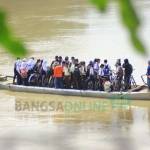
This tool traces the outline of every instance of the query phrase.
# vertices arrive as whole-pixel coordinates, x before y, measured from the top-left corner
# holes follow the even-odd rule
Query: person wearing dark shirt
[[[132,66],[129,62],[127,58],[126,60],[125,58],[123,66],[124,70],[124,78],[125,90],[127,90],[131,88],[131,84],[130,80],[133,70]]]
[[[150,91],[150,61],[148,61],[147,76],[147,83]]]

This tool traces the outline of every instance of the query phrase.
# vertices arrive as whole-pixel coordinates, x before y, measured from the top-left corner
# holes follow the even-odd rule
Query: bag
[[[106,65],[103,70],[104,74],[104,76],[106,76],[110,74],[110,70],[108,66],[109,65]]]
[[[28,74],[27,68],[26,70],[25,68],[20,70],[21,76],[23,78],[27,78]]]

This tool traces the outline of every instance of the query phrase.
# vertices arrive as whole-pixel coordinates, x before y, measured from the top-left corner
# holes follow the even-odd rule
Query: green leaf
[[[120,13],[122,17],[123,24],[130,30],[133,31],[133,30],[137,30],[140,24],[140,21],[131,2],[131,0],[119,0],[120,8]]]
[[[132,3],[132,0],[114,0],[119,3],[119,8],[122,21],[123,25],[127,28],[131,38],[131,41],[133,45],[137,51],[137,52],[142,54],[145,55],[146,53],[146,49],[140,38],[139,39],[137,32],[138,34],[138,29],[140,26],[140,20],[138,16]],[[91,0],[98,8],[100,10],[103,12],[106,10],[109,0]]]
[[[7,25],[6,18],[6,13],[5,15],[4,11],[0,10],[0,43],[5,49],[6,50],[10,53],[15,56],[21,57],[27,54],[27,51],[24,45],[21,41],[22,40],[16,39],[16,37],[14,37],[10,30],[9,26]]]
[[[133,3],[132,5],[131,0],[119,0],[119,4],[120,12],[122,20],[122,21],[124,25],[128,30],[131,38],[131,41],[137,52],[144,55],[146,54],[146,49],[143,43],[139,37],[138,34],[138,29],[140,25],[140,20],[137,15],[134,6],[133,8]]]
[[[96,5],[98,9],[102,11],[102,12],[106,11],[108,3],[109,0],[89,0]]]
[[[144,45],[139,37],[136,33],[132,32],[131,35],[131,40],[133,44],[136,49],[136,51],[137,51],[142,54],[146,55],[147,54],[146,49]]]

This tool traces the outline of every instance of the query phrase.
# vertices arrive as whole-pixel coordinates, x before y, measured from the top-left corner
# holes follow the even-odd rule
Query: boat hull
[[[11,91],[22,92],[38,93],[43,94],[53,94],[58,95],[73,96],[90,97],[97,98],[114,99],[123,99],[140,100],[150,100],[150,92],[141,92],[143,91],[137,92],[104,92],[98,91],[82,90],[66,89],[62,89],[48,88],[42,87],[24,86],[20,85],[6,84],[0,83],[0,89],[11,90]]]

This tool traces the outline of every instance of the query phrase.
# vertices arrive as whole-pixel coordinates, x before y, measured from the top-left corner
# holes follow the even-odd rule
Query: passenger
[[[107,79],[105,80],[110,80],[111,69],[110,65],[109,65],[107,60],[105,58],[104,63],[104,67],[103,72],[104,70],[104,77]]]
[[[71,62],[69,66],[70,66],[70,72],[73,73],[75,68],[75,58],[73,56],[71,59]]]
[[[48,69],[48,64],[46,60],[43,60],[42,63],[42,70],[41,75],[45,75],[46,77]]]
[[[20,58],[17,58],[14,65],[14,71],[13,84],[15,84],[15,80],[17,79],[17,84],[19,84],[18,81],[18,76],[20,76],[18,69],[18,67],[19,67],[21,63],[19,62],[21,62]]]
[[[54,66],[55,62],[59,62],[59,57],[57,56],[55,56],[55,60],[53,60],[50,66],[52,69]]]
[[[27,60],[24,58],[21,63],[20,69],[20,73],[23,86],[24,85],[28,85],[28,69]]]
[[[36,63],[34,59],[34,57],[32,57],[27,61],[28,75],[29,77],[34,71],[33,70]]]
[[[79,70],[80,72],[80,76],[79,87],[80,89],[84,89],[85,91],[85,87],[86,75],[86,70],[87,72],[86,64],[83,60],[82,62],[80,62]]]
[[[71,75],[70,71],[69,64],[67,61],[66,64],[65,62],[63,67],[64,79],[64,87],[67,89],[69,89],[71,85],[71,81],[70,83],[71,79]]]
[[[94,73],[93,63],[94,62],[90,61],[88,66],[87,67],[86,78],[87,76],[86,83],[86,89],[90,89],[94,90],[95,86]],[[88,84],[89,82],[92,82],[92,86],[91,84],[89,88]]]
[[[71,62],[69,66],[70,71],[71,75],[71,88],[73,88],[73,75],[75,68],[75,58],[73,57],[71,57]]]
[[[42,67],[42,63],[40,59],[38,59],[35,65],[33,71],[34,69],[34,72],[40,73],[42,68],[41,65]]]
[[[54,84],[55,88],[61,88],[62,90],[63,86],[63,67],[58,63],[60,62],[56,62],[55,64],[54,71],[54,76],[53,74],[54,78]]]
[[[121,64],[121,59],[117,59],[115,64],[116,70],[118,66],[118,64]]]
[[[146,73],[147,77],[147,82],[149,90],[150,90],[150,61],[148,61],[148,62],[147,75]]]
[[[105,68],[104,64],[101,64],[99,70],[98,75],[100,87],[99,86],[100,90],[100,91],[104,91],[104,82],[105,78],[104,73],[104,66]]]
[[[59,56],[58,59],[59,64],[63,64],[62,63],[63,59],[62,61],[62,56]]]
[[[66,63],[70,64],[69,59],[69,57],[67,55],[65,58],[65,63]]]
[[[123,74],[123,69],[121,65],[121,63],[117,62],[119,63],[115,66],[117,67],[116,73],[116,77],[114,85],[114,90],[116,91],[120,91],[122,86]]]
[[[98,73],[100,66],[100,59],[95,59],[94,62],[94,67],[93,65],[94,69],[94,73],[96,77],[98,75]]]
[[[76,62],[78,62],[77,58],[75,61],[75,67],[73,75],[73,88],[78,89],[79,89],[80,73],[79,68],[79,64]]]
[[[125,58],[123,66],[124,70],[124,82],[125,86],[124,84],[125,88],[124,91],[125,89],[125,91],[131,88],[131,82],[130,81],[133,70],[132,66],[129,62],[127,58],[126,60]]]
[[[71,62],[74,62],[75,58],[73,55],[71,58]]]

